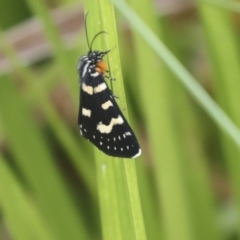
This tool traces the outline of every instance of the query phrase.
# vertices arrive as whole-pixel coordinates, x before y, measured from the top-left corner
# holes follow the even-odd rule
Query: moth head
[[[100,73],[104,74],[105,73],[107,69],[107,64],[103,61],[103,57],[111,50],[109,50],[104,52],[98,51],[93,51],[88,53],[88,57],[91,62],[95,65],[95,70]]]
[[[102,52],[100,51],[89,51],[88,56],[89,60],[90,60],[95,64],[96,64],[103,61],[103,57],[109,52],[111,51],[109,50],[107,51]]]

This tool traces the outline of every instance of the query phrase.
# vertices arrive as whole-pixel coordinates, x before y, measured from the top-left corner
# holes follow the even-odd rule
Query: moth
[[[125,158],[135,158],[141,155],[141,149],[134,133],[121,111],[116,102],[115,97],[105,81],[105,78],[113,79],[106,75],[108,71],[107,65],[102,58],[111,51],[104,51],[92,50],[93,43],[97,36],[107,32],[102,31],[96,34],[90,44],[89,43],[86,25],[86,19],[87,15],[86,13],[85,22],[86,37],[89,50],[87,54],[81,57],[78,64],[78,71],[80,79],[80,103],[79,108],[78,123],[81,135],[95,145],[100,150],[110,156]]]

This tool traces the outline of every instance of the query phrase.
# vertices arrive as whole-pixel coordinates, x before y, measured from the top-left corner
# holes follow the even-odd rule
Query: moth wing
[[[108,155],[117,157],[128,158],[133,158],[138,156],[142,153],[134,133],[123,115],[115,100],[102,75],[98,75],[100,76],[95,77],[92,85],[87,85],[89,92],[87,92],[87,88],[85,86],[85,91],[81,86],[81,96],[79,112],[79,126],[82,136],[86,138],[102,151]],[[92,94],[88,94],[92,92]]]

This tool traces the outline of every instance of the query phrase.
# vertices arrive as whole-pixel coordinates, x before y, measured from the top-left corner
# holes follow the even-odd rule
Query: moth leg
[[[114,94],[113,93],[111,89],[109,89],[111,94],[110,96],[113,98],[118,99],[120,98]]]
[[[103,76],[107,78],[110,80],[115,81],[116,79],[106,75]],[[110,71],[106,70],[107,73],[110,73],[108,72]]]

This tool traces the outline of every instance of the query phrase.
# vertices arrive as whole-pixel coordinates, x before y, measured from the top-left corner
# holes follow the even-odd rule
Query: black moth
[[[78,67],[78,71],[80,78],[80,105],[79,110],[78,123],[81,135],[94,144],[95,146],[106,154],[111,156],[125,158],[135,158],[141,155],[141,150],[134,133],[123,115],[116,102],[114,96],[104,80],[105,74],[107,71],[107,66],[103,60],[103,58],[110,50],[105,52],[97,51],[92,51],[92,45],[97,36],[105,32],[102,31],[95,35],[90,46],[88,39],[87,30],[85,26],[87,42],[89,47],[89,51],[87,55],[82,56],[79,61]],[[85,24],[86,26],[86,19],[85,17]]]

